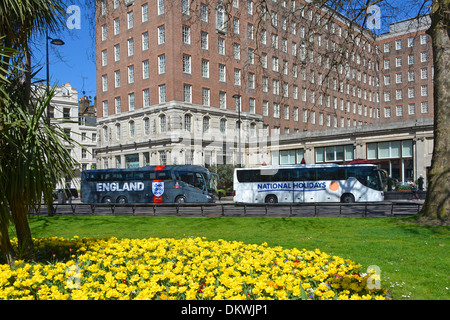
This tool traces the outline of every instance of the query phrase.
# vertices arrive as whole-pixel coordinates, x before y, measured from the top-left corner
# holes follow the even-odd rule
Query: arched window
[[[190,114],[186,114],[184,117],[184,129],[189,132],[191,132],[191,130],[192,116]]]
[[[144,121],[144,133],[145,135],[149,135],[150,133],[150,120],[147,116],[143,121]]]
[[[118,123],[116,125],[116,139],[119,140],[121,139],[121,125],[122,124]]]
[[[250,137],[254,138],[255,136],[256,138],[256,125],[255,123],[251,123],[250,128]]]
[[[227,124],[227,120],[225,119],[221,119],[220,122],[220,131],[222,135],[225,135],[226,133]]]
[[[105,142],[109,141],[109,136],[108,127],[106,126],[103,127],[103,132],[104,140]]]
[[[160,116],[160,131],[161,133],[165,133],[167,130],[166,117],[164,114]]]
[[[203,133],[207,133],[209,132],[210,122],[210,118],[206,116],[203,119]]]
[[[135,137],[135,123],[132,119],[129,123],[130,137],[133,138]]]

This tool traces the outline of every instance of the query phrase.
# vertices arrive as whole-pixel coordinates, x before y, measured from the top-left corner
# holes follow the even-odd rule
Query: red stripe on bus
[[[165,167],[165,165],[158,165],[157,167],[156,165],[155,171],[163,171]]]

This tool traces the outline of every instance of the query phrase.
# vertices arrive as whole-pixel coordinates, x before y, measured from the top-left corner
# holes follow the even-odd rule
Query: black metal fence
[[[350,204],[344,203],[305,203],[283,204],[245,204],[225,203],[203,204],[86,204],[82,203],[58,204],[53,204],[53,215],[63,215],[86,216],[92,215],[99,216],[184,216],[232,217],[234,216],[249,217],[375,217],[398,216],[413,215],[418,213],[422,206],[422,202],[393,202],[354,203]],[[47,207],[44,206],[29,214],[38,215],[48,215]]]

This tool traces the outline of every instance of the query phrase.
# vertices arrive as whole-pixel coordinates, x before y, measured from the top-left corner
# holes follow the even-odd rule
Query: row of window
[[[272,56],[272,71],[281,72],[287,76],[289,72],[288,61],[284,60],[280,62],[278,56]],[[351,68],[346,64],[345,71],[347,79],[356,79],[359,81],[363,80],[366,84],[367,73]],[[316,64],[320,67],[323,65],[323,58],[321,54],[315,55],[313,50],[309,50],[309,58],[306,57],[306,49],[301,55],[303,56],[302,61],[306,62],[308,59],[312,66]],[[158,44],[165,43],[165,27],[163,25],[158,27]],[[233,43],[233,55],[235,59],[241,60],[241,48],[239,43]],[[190,44],[190,27],[183,25],[183,42]],[[134,55],[134,38],[127,39],[127,50],[128,56]],[[218,41],[218,46],[219,54],[225,55],[225,39],[219,36]],[[255,62],[255,50],[252,48],[248,48],[248,57],[247,62],[252,66]],[[142,49],[146,51],[149,47],[148,32],[142,33]],[[208,34],[202,31],[201,36],[201,47],[208,50]],[[264,69],[268,69],[268,57],[266,52],[261,52],[261,65]],[[120,61],[120,44],[114,45],[114,62]],[[160,69],[165,67],[165,60],[161,61],[161,59],[165,59],[165,55],[158,55],[158,65],[159,73],[165,73]],[[101,51],[101,55],[102,66],[108,65],[108,58],[107,49]],[[292,73],[295,78],[298,74],[298,69],[297,64],[292,63]],[[325,65],[326,69],[330,69],[331,63],[330,57],[325,58]],[[297,46],[294,41],[292,44],[292,51],[293,55],[297,55]],[[339,69],[340,74],[344,74],[344,66],[340,64]],[[372,75],[368,76],[369,85],[372,85]],[[368,69],[372,70],[372,65],[369,60]],[[366,67],[365,60],[362,67]],[[302,68],[302,72],[305,72],[305,68]],[[372,86],[376,86],[374,80]],[[191,73],[190,70],[185,72]],[[183,64],[185,59],[183,57]]]
[[[403,83],[403,72],[399,72],[392,75],[395,79],[395,84],[399,84]],[[420,68],[422,69],[418,70],[420,74],[420,80],[427,80],[428,78],[428,68]],[[415,80],[415,70],[410,70],[407,72],[408,78],[408,82],[414,82]],[[391,80],[391,75],[387,74],[388,75],[384,75],[384,85],[386,86],[390,85],[394,82],[392,81]],[[432,80],[434,76],[433,68],[432,71]]]
[[[322,126],[325,125],[328,127],[348,127],[352,126],[352,119],[349,118],[339,117],[335,115],[325,114],[321,112],[317,112],[317,123]],[[146,117],[143,120],[143,131],[144,135],[155,134],[157,130],[160,133],[164,133],[168,131],[169,124],[166,115],[160,115],[157,120],[153,120],[152,132],[150,126],[150,118]],[[302,120],[305,124],[308,120],[311,124],[316,124],[316,111],[303,110],[302,116]],[[184,115],[183,129],[189,132],[192,132],[193,124],[193,120],[191,115]],[[205,116],[202,120],[202,133],[210,133],[210,122],[211,120],[209,116]],[[136,134],[136,123],[133,119],[128,122],[128,133],[129,137],[134,138]],[[227,119],[222,118],[220,121],[220,132],[223,136],[227,134]],[[122,138],[122,124],[118,123],[115,125],[116,139],[119,140]],[[250,137],[256,137],[256,123],[251,123],[248,128]],[[104,125],[103,132],[104,141],[109,141],[110,134],[111,129]],[[276,126],[272,129],[272,134],[277,135],[281,134],[280,127]],[[264,125],[263,130],[264,135],[270,134],[268,125]],[[294,120],[298,122],[298,108],[294,108]],[[361,125],[363,124],[361,120],[358,121],[353,119],[353,126]],[[284,130],[284,134],[289,134],[291,129],[287,126]],[[285,112],[289,112],[289,109],[285,109]],[[298,132],[296,128],[293,133]],[[338,119],[340,119],[340,123],[338,123]],[[236,128],[238,125],[236,121]]]
[[[367,143],[367,159],[373,160],[382,159],[411,158],[413,157],[413,140],[404,140],[402,141],[397,141],[373,143]],[[314,148],[315,163],[330,163],[348,161],[354,160],[354,145],[339,145],[337,146],[318,147]],[[287,165],[285,164],[300,164],[304,158],[304,149],[296,149],[292,150],[285,150],[272,153],[272,162],[275,164]]]
[[[348,118],[339,117],[335,115],[325,114],[321,112],[317,112],[317,123],[322,126],[333,127],[337,128],[340,127],[361,126],[364,122]],[[144,118],[142,123],[144,136],[157,133],[155,132],[163,133],[167,132],[169,127],[169,121],[166,115],[162,115],[153,121],[151,130],[150,118],[146,117]],[[303,123],[310,121],[311,124],[316,124],[316,111],[311,111],[303,110]],[[193,124],[193,120],[191,115],[184,115],[183,128],[188,132],[192,132]],[[133,119],[128,122],[128,134],[130,138],[134,138],[136,135],[136,123]],[[211,120],[209,116],[205,116],[202,120],[202,133],[210,133],[210,122]],[[220,121],[219,131],[223,135],[227,135],[228,120],[223,118]],[[256,137],[257,134],[256,123],[250,123],[248,130],[249,137]],[[109,141],[111,136],[111,129],[105,125],[103,128],[103,137],[105,142]],[[116,140],[122,139],[122,124],[118,123],[115,126]],[[272,130],[271,135],[279,135],[281,134],[279,126],[275,126]],[[264,125],[262,133],[264,135],[268,135],[270,130],[268,125]],[[298,108],[294,108],[294,120],[297,121],[298,115]],[[291,132],[289,127],[284,127],[284,134],[289,134]],[[299,132],[298,128],[294,129],[294,133]],[[237,122],[234,128],[239,127]]]
[[[421,97],[425,97],[429,96],[428,85],[421,85],[420,88],[420,95]],[[404,98],[403,93],[403,89],[396,89],[395,92],[395,99],[398,100],[403,100]],[[408,87],[407,90],[408,98],[411,98],[409,99],[415,98],[416,94],[415,93],[415,87]],[[384,94],[384,101],[389,103],[392,99],[391,95],[391,91],[385,91]]]
[[[219,6],[216,11],[216,21],[218,29],[223,29],[226,25],[226,20],[224,8]],[[331,33],[342,37],[342,28],[333,22],[324,24],[324,29],[328,30],[328,25],[331,24]],[[200,3],[200,19],[205,22],[208,22],[208,9],[206,4]],[[134,11],[127,11],[127,28],[130,29],[134,27]],[[141,10],[141,22],[148,22],[148,4],[143,4]],[[182,0],[181,9],[182,13],[189,15],[190,5],[189,0]],[[183,26],[183,41],[190,44],[190,31],[188,26]],[[158,0],[157,9],[158,16],[165,13],[165,8],[164,0]],[[271,22],[274,27],[278,26],[278,16],[277,12],[272,10],[270,14],[271,18]],[[233,26],[233,32],[239,35],[239,19],[234,16],[232,20]],[[113,23],[114,35],[120,34],[120,19],[116,18]],[[248,35],[249,39],[253,39],[254,30],[253,25],[248,23]],[[278,35],[272,34],[272,47],[278,48]],[[266,44],[267,38],[266,30],[261,30],[261,39],[264,45]],[[253,2],[248,0],[247,7],[249,14],[253,15]],[[281,25],[283,30],[287,30],[287,18],[282,16]],[[427,43],[427,35],[423,33],[420,37],[420,44],[423,45]],[[402,49],[402,39],[394,41],[396,50]],[[102,26],[102,41],[106,40],[107,36],[106,31],[106,24]],[[407,38],[407,47],[414,47],[414,37]],[[291,33],[295,35],[297,32],[296,22],[291,22]],[[421,62],[428,61],[427,52],[421,52]],[[287,52],[287,39],[282,39],[282,47],[283,51]],[[106,1],[102,1],[102,15],[106,15]],[[294,41],[292,44],[292,53],[296,56],[297,45]],[[384,44],[384,52],[390,52],[390,42]],[[304,27],[300,26],[300,34],[303,39],[306,36]],[[370,43],[364,43],[364,48],[368,45],[368,51],[371,52],[371,47]],[[309,9],[308,14],[309,19],[312,20],[312,11]],[[318,35],[318,45],[321,46],[321,35]],[[316,14],[319,25],[321,20],[320,14]],[[305,17],[305,13],[302,8],[300,16]],[[325,39],[325,47],[328,48],[328,39]],[[295,7],[295,2],[293,1],[291,6]],[[262,10],[263,17],[266,9]],[[401,62],[396,62],[396,65],[401,64]],[[336,44],[332,41],[332,46]],[[313,33],[310,30],[310,35]],[[157,41],[160,43],[164,41]]]
[[[155,134],[157,130],[160,133],[164,133],[168,131],[169,124],[169,120],[166,115],[162,114],[158,118],[153,120],[152,129],[151,128],[151,118],[146,117],[142,120],[143,134],[147,136],[151,134]],[[186,114],[183,121],[183,129],[188,132],[192,132],[194,121],[192,115]],[[128,136],[132,138],[136,136],[136,120],[130,120],[127,124]],[[202,133],[210,133],[210,128],[211,118],[205,115],[202,119]],[[123,127],[121,123],[115,123],[115,136],[116,140],[122,140]],[[220,121],[220,132],[223,136],[227,134],[228,126],[228,120],[223,117]],[[103,138],[105,142],[109,141],[111,136],[111,128],[107,126],[103,126]],[[256,136],[256,123],[250,123],[249,128],[249,135],[252,137]],[[236,121],[236,127],[239,125]]]
[[[216,7],[216,27],[220,30],[226,29],[228,18],[222,4]],[[323,28],[328,31],[328,25],[330,25],[331,34],[337,34],[340,38],[342,35],[342,27],[333,22],[327,23],[327,19],[322,19],[321,15],[317,13],[316,16],[317,24],[321,26],[321,21],[325,22]],[[209,18],[208,4],[200,3],[200,12],[199,16],[201,21],[208,22]],[[149,21],[149,6],[147,2],[141,6],[141,22],[143,23]],[[190,15],[190,0],[181,0],[181,12],[185,15]],[[275,28],[279,25],[278,12],[274,10],[270,10],[270,19],[271,23]],[[130,9],[127,13],[127,28],[130,29],[134,27],[134,11]],[[239,17],[231,17],[232,29],[235,34],[239,34]],[[165,13],[165,0],[157,0],[157,15],[161,15]],[[288,17],[284,16],[281,16],[280,24],[283,30],[287,32],[288,26]],[[254,14],[254,7],[253,0],[247,0],[247,12],[250,16]],[[114,34],[116,35],[120,33],[120,21],[117,17],[114,21]],[[105,16],[107,12],[107,7],[106,0],[103,0],[101,4],[101,15]],[[267,10],[265,6],[260,6],[260,15],[265,21],[267,17]],[[296,22],[291,22],[290,28],[293,35],[297,34],[297,27]],[[304,6],[300,4],[300,16],[305,18],[305,13]],[[233,8],[239,8],[239,0],[233,0]],[[309,20],[313,21],[313,12],[309,8],[308,15]],[[295,1],[291,1],[291,12],[295,12]],[[305,36],[305,32],[299,31],[304,39]],[[287,1],[282,1],[281,6],[286,7],[285,2]],[[118,9],[118,4],[114,3],[114,9]]]
[[[410,48],[414,47],[415,40],[415,36],[411,36],[406,39],[406,41],[407,47]],[[402,39],[398,39],[393,42],[395,51],[396,50],[401,50],[403,41]],[[426,45],[428,40],[426,34],[420,34],[419,39],[420,45]],[[391,42],[385,42],[384,45],[383,50],[384,48],[384,53],[387,53],[391,51]]]
[[[380,160],[380,165],[382,169],[386,169],[391,177],[404,181],[408,178],[413,178],[413,166],[412,162],[413,154],[413,144],[412,140],[404,140],[402,141],[394,141],[374,143],[369,143],[366,145],[367,151],[367,159],[376,160]],[[319,147],[314,149],[315,159],[315,163],[333,163],[345,161],[350,161],[354,159],[354,147],[351,145],[341,145],[339,146]],[[300,164],[304,157],[304,149],[291,150],[281,151],[272,153],[272,164]],[[123,168],[122,157],[125,159],[125,168],[139,167],[139,154],[132,154],[123,156],[115,156],[115,168]],[[159,164],[164,165],[168,164],[167,157],[169,153],[165,150],[159,150],[156,154],[159,159]],[[221,163],[222,158],[227,158],[226,163],[232,163],[232,157],[224,151],[217,151],[217,163]],[[193,164],[194,160],[194,150],[187,150],[184,155],[186,164]],[[142,155],[144,165],[150,165],[150,153],[145,151]],[[205,157],[205,163],[210,164],[212,153],[211,151],[204,151]],[[108,156],[102,159],[104,169],[110,168],[110,160]],[[312,176],[306,180],[314,180],[316,179]],[[329,175],[334,175],[331,171]],[[303,173],[307,174],[307,170]],[[83,167],[83,170],[87,169]]]
[[[139,154],[129,154],[131,155],[119,156],[115,156],[115,168],[140,168],[139,158]],[[161,149],[158,153],[159,163],[157,164],[163,165],[168,165],[167,158],[167,151]],[[193,164],[193,159],[194,155],[192,150],[185,153],[185,164]],[[111,160],[109,157],[105,157],[100,160],[102,163],[102,169],[109,169],[111,166]],[[150,165],[150,152],[143,152],[143,166],[147,166]],[[163,170],[159,174],[162,178],[167,179],[169,177],[164,177],[165,173]],[[125,164],[122,163],[122,156],[124,158]]]
[[[320,86],[325,85],[326,88],[341,92],[344,92],[344,82],[334,78],[324,77],[322,73],[318,73],[317,78],[315,70],[310,70],[309,78],[306,73],[306,68],[301,68],[301,77],[306,82],[308,78],[311,84],[316,84],[316,78]],[[365,89],[358,88],[347,83],[346,86],[346,93],[367,100],[372,101],[372,92]],[[183,54],[182,63],[182,69],[184,73],[190,74],[192,70],[192,59],[191,55]],[[210,60],[202,59],[201,73],[203,78],[210,78]],[[166,71],[166,61],[165,54],[158,55],[158,74],[164,74]],[[226,82],[226,65],[218,63],[218,80],[221,82]],[[144,80],[150,78],[149,64],[149,60],[142,61],[142,77]],[[242,71],[238,68],[234,68],[234,85],[238,86],[242,86]],[[249,89],[256,89],[256,84],[255,73],[249,71],[247,85]],[[127,67],[128,75],[128,84],[133,84],[135,81],[135,66],[131,65]],[[114,71],[114,84],[115,88],[121,87],[121,69]],[[273,94],[280,95],[280,80],[272,79]],[[262,92],[269,92],[269,78],[263,75],[262,80]],[[108,75],[102,75],[102,89],[105,93],[108,89]],[[283,97],[289,97],[288,82],[283,82],[282,93]],[[294,99],[298,99],[298,86],[293,84],[293,95]],[[297,65],[294,65],[292,70],[294,79],[298,77],[297,69]],[[273,57],[273,64],[275,69],[278,70],[278,58]],[[366,75],[364,72],[362,80],[359,72],[357,79],[366,83]],[[283,62],[283,73],[287,75],[287,62]],[[372,84],[372,76],[368,76],[369,84]],[[385,76],[385,83],[391,78]],[[375,86],[375,81],[373,83]]]
[[[422,51],[424,52],[420,52],[420,61],[421,63],[428,62],[428,52],[426,51]],[[399,56],[401,57],[396,57],[392,60],[395,62],[395,67],[402,67],[403,63],[403,57]],[[410,53],[407,57],[408,66],[409,65],[414,65],[415,63],[415,55]],[[389,70],[391,67],[391,61],[388,57],[388,59],[384,59],[384,70]]]
[[[317,25],[321,27],[323,21],[323,27],[327,32],[330,26],[330,34],[335,34],[339,37],[347,37],[347,30],[345,30],[339,25],[334,22],[328,23],[328,20],[323,18],[321,14],[316,11],[315,16]],[[300,17],[313,21],[314,15],[312,8],[307,10],[303,4],[300,4],[298,10],[297,8],[296,1],[292,0],[290,3],[290,12],[298,12]],[[219,5],[216,9],[216,25],[218,29],[223,28],[226,23],[225,11],[223,5]],[[209,19],[209,14],[208,5],[204,3],[200,3],[200,20],[207,23]],[[148,21],[149,17],[149,6],[147,2],[141,6],[141,21],[144,22]],[[181,13],[185,15],[190,15],[191,11],[190,4],[190,0],[181,0]],[[274,10],[270,10],[270,16],[271,24],[276,27],[279,25],[278,12]],[[156,8],[158,16],[165,13],[165,0],[157,0]],[[253,0],[244,0],[248,15],[253,15],[255,11]],[[260,15],[265,21],[268,16],[266,6],[259,6]],[[103,0],[101,3],[101,15],[105,16],[107,12],[107,0]],[[133,11],[128,11],[128,28],[133,28]],[[283,30],[287,30],[288,18],[284,16],[281,16],[281,26]],[[115,10],[119,8],[119,0],[113,0],[113,9]],[[239,0],[233,0],[232,3],[233,8],[239,9]],[[288,0],[281,0],[281,6],[287,8]],[[127,0],[126,3],[127,6],[134,4],[134,0]],[[291,25],[292,32],[295,34],[296,29],[294,25]],[[371,48],[369,43],[369,53]]]
[[[309,59],[306,58],[307,50],[303,41],[300,50],[301,61],[305,63],[309,60],[313,64],[314,62],[314,50],[309,50]],[[183,43],[187,44],[191,44],[191,35],[190,26],[184,25],[182,27],[182,35]],[[165,41],[165,26],[163,25],[158,27],[158,44],[163,44]],[[353,53],[351,57],[352,61],[355,61],[355,55],[357,64],[366,67],[366,58]],[[203,31],[201,33],[201,45],[202,49],[208,49],[208,33]],[[142,46],[143,50],[148,50],[148,32],[142,33]],[[132,55],[134,50],[134,39],[128,39],[128,56]],[[272,32],[272,47],[278,50],[278,35]],[[288,40],[283,38],[281,42],[281,50],[286,53],[288,52]],[[219,54],[224,54],[224,39],[219,36]],[[267,31],[263,29],[261,32],[261,40],[262,44],[267,44]],[[248,38],[253,39],[254,35],[253,25],[248,23]],[[297,43],[292,41],[291,45],[292,55],[297,57]],[[118,61],[120,53],[120,45],[115,45],[115,60]],[[102,26],[102,41],[106,40],[107,36],[106,24]],[[235,33],[239,33],[238,29],[239,23],[237,18],[234,18],[235,24]],[[337,51],[337,44],[333,41],[331,41],[331,48],[333,51]],[[317,62],[320,67],[322,64],[322,57],[319,53],[317,56]],[[304,27],[300,27],[300,37],[305,38],[305,32]],[[369,60],[368,63],[369,70],[375,67],[375,62]],[[320,34],[317,37],[318,46],[322,47],[322,38]],[[329,49],[329,40],[325,38],[324,41],[324,45],[325,49]],[[114,27],[116,33],[118,29],[119,18],[115,20]],[[234,53],[235,57],[240,56],[235,47],[240,45],[235,43]],[[103,62],[104,66],[106,63],[106,51],[104,51]],[[327,61],[327,65],[330,66],[330,59],[328,56]],[[249,49],[249,57],[254,54],[250,53],[254,49]],[[347,51],[347,59],[349,59],[349,55]],[[251,62],[254,59],[248,58]]]
[[[311,104],[316,104],[320,106],[324,105],[328,108],[332,108],[336,110],[346,111],[347,115],[351,113],[366,117],[372,118],[376,118],[375,108],[355,102],[351,103],[349,100],[339,99],[319,92],[317,102],[315,96],[315,91],[310,91]],[[290,119],[290,114],[289,110],[293,110],[293,117],[295,121],[299,120],[298,112],[300,108],[296,107],[290,109],[289,105],[282,105],[273,101],[272,105],[273,113],[269,112],[269,101],[263,99],[262,104],[262,115],[267,116],[271,115],[275,118],[280,118],[280,108],[283,107],[283,117],[286,121]],[[184,84],[183,92],[184,102],[192,103],[192,85],[188,84]],[[202,104],[205,106],[210,106],[211,98],[210,88],[202,88]],[[128,111],[132,111],[136,109],[136,102],[135,93],[128,93]],[[158,85],[159,95],[159,104],[166,102],[166,84]],[[116,115],[122,113],[122,97],[114,97],[114,111]],[[142,103],[143,107],[150,107],[150,96],[149,89],[144,89],[142,93],[143,100]],[[226,109],[227,92],[219,91],[219,108]],[[256,114],[256,99],[251,96],[248,100],[248,112],[252,114]],[[102,101],[103,109],[103,117],[109,115],[108,100]],[[302,101],[307,102],[307,88],[302,88]],[[240,97],[235,101],[236,110],[242,107],[242,102]],[[298,87],[294,86],[294,99],[298,99]],[[287,87],[283,89],[287,91]]]
[[[399,106],[392,106],[384,107],[384,117],[387,118],[393,117],[395,112],[395,116],[400,117],[406,114],[404,110],[405,106],[401,105],[397,105]],[[420,113],[423,114],[428,114],[429,112],[429,106],[428,101],[422,101],[424,102],[420,102]],[[416,104],[412,103],[406,106],[407,111],[406,109],[406,111],[408,115],[412,115],[416,114]]]

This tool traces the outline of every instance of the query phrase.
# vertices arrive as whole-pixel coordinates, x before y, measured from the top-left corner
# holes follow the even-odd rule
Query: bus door
[[[293,198],[293,202],[298,203],[304,202],[304,189],[301,182],[295,181],[294,184]]]
[[[293,202],[293,184],[295,177],[295,171],[288,169],[279,169],[272,178],[273,180],[272,187],[272,191],[277,197],[279,202]]]
[[[296,202],[313,202],[317,201],[317,195],[315,191],[311,186],[314,185],[316,178],[316,170],[313,168],[301,168],[298,172],[297,186],[297,190],[296,194],[297,198]]]
[[[296,203],[300,203],[305,201],[304,195],[305,197],[304,188],[304,184],[302,180],[303,169],[297,169],[299,170],[295,170],[295,177],[293,183],[293,202]]]

